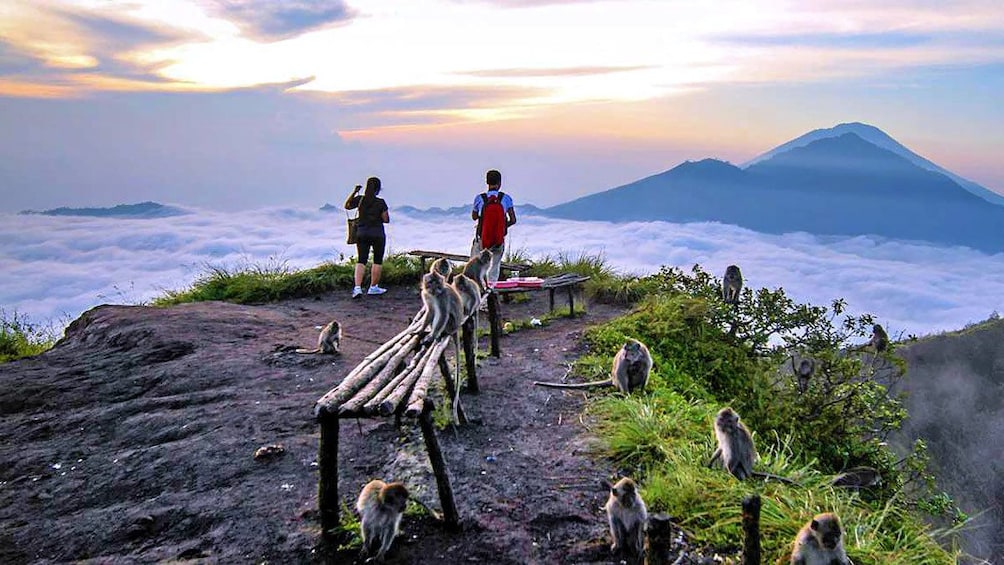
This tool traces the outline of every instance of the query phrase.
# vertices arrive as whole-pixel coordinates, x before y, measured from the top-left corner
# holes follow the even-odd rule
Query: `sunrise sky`
[[[994,190],[1004,193],[1004,102],[1004,3],[999,0],[941,1],[761,1],[362,0],[341,2],[242,0],[0,1],[0,211],[71,206],[97,206],[146,200],[230,209],[277,205],[315,206],[341,200],[348,189],[374,173],[382,178],[391,204],[456,206],[482,186],[484,170],[498,167],[516,200],[548,206],[667,169],[686,159],[716,157],[740,163],[810,130],[853,120],[874,124],[931,161]]]

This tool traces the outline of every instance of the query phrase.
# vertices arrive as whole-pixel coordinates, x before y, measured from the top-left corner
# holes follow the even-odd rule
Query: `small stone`
[[[272,444],[259,447],[254,454],[254,460],[273,460],[282,456],[285,452],[285,448],[280,444]]]

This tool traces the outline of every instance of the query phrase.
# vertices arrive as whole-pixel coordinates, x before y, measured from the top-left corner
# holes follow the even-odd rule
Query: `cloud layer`
[[[893,334],[925,334],[955,329],[1004,309],[1004,254],[990,256],[967,249],[938,247],[868,238],[823,239],[804,234],[768,236],[721,224],[673,224],[662,222],[619,224],[560,221],[526,215],[512,231],[510,245],[537,257],[558,252],[600,254],[620,272],[642,274],[656,271],[662,264],[688,268],[696,263],[717,274],[734,262],[741,266],[749,287],[782,287],[797,300],[825,305],[838,296],[847,299],[851,313],[874,313]],[[243,264],[309,267],[355,253],[343,240],[344,222],[342,214],[289,208],[223,213],[195,210],[187,216],[143,220],[5,215],[0,223],[0,308],[19,311],[35,321],[64,325],[88,308],[103,303],[135,303],[147,301],[168,291],[185,288],[210,265],[233,267]],[[471,236],[472,222],[463,218],[413,218],[393,211],[389,229],[389,251],[398,253],[420,248],[465,253]]]

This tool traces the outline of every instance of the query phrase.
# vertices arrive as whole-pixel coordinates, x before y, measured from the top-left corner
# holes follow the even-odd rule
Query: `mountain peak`
[[[783,144],[741,165],[745,169],[781,154],[807,145],[821,139],[837,137],[850,133],[877,147],[894,153],[920,168],[945,175],[960,185],[967,191],[990,203],[1004,206],[1004,196],[949,171],[920,156],[901,144],[881,129],[873,125],[861,122],[844,122],[829,128],[816,129]]]

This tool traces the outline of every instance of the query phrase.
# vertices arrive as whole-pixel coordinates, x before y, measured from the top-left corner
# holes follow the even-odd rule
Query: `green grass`
[[[0,363],[6,362],[43,353],[52,347],[56,340],[52,331],[31,322],[23,315],[16,311],[8,312],[0,308]]]
[[[199,301],[218,300],[246,304],[261,303],[310,296],[334,290],[352,288],[355,262],[350,259],[345,261],[325,263],[316,267],[299,271],[290,269],[284,262],[262,265],[246,264],[233,267],[214,265],[207,265],[203,274],[197,277],[190,288],[176,291],[168,291],[165,296],[155,299],[152,304],[160,306]],[[393,255],[385,258],[381,278],[381,286],[417,284],[421,275],[419,259],[404,255]],[[366,267],[367,277],[370,269]]]
[[[778,291],[747,291],[740,306],[732,310],[716,299],[715,280],[696,269],[693,275],[667,270],[646,281],[652,289],[632,313],[586,331],[591,354],[578,359],[573,370],[585,381],[605,377],[613,357],[628,336],[647,343],[655,363],[646,392],[629,396],[607,391],[592,395],[588,408],[600,441],[598,453],[641,484],[643,496],[652,511],[673,515],[698,545],[733,554],[741,546],[741,499],[757,492],[763,503],[761,519],[765,564],[786,557],[796,532],[814,514],[828,510],[837,513],[845,524],[847,553],[858,563],[955,564],[957,553],[938,544],[951,542],[950,532],[934,532],[916,510],[917,500],[908,498],[903,487],[905,471],[895,465],[896,457],[884,446],[882,434],[869,434],[870,430],[896,427],[906,413],[878,384],[851,379],[860,369],[858,362],[835,353],[867,325],[867,320],[851,319],[834,327],[831,310],[795,304]],[[718,409],[731,404],[751,429],[760,455],[756,470],[795,479],[801,486],[757,479],[738,481],[720,468],[706,467],[715,446],[711,424]],[[825,390],[821,383],[804,395],[796,394],[792,380],[779,371],[788,347],[811,347],[814,356],[824,362],[834,388]],[[837,471],[861,463],[881,469],[885,486],[881,490],[861,496],[828,486]],[[786,342],[784,346],[770,346],[769,335]]]

